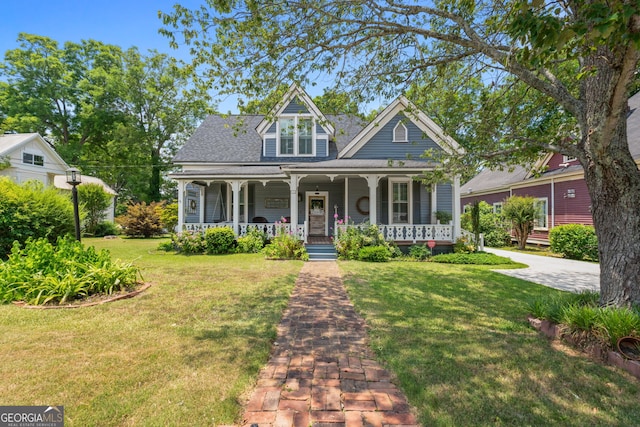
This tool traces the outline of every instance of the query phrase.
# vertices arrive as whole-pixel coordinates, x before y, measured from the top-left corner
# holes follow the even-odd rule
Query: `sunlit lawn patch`
[[[640,425],[640,383],[625,372],[599,364],[578,353],[557,351],[549,342],[530,327],[525,319],[528,313],[527,302],[539,296],[561,292],[489,271],[489,267],[445,265],[433,263],[398,263],[376,264],[342,261],[341,266],[352,301],[368,323],[372,347],[382,362],[395,372],[401,386],[417,409],[421,423],[426,426],[497,425]]]
[[[66,310],[27,310],[11,305],[0,305],[0,373],[3,385],[0,389],[0,402],[4,405],[65,405],[65,426],[172,425],[200,425],[231,424],[239,421],[243,394],[250,390],[260,367],[266,362],[277,325],[301,266],[301,262],[269,262],[260,255],[186,256],[155,251],[160,240],[118,239],[114,240],[86,239],[86,243],[109,249],[114,257],[133,262],[141,268],[143,278],[154,286],[135,298],[94,307]]]

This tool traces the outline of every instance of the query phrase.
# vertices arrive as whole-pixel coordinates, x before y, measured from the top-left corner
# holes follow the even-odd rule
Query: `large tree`
[[[119,47],[92,40],[77,43],[67,42],[62,47],[55,41],[47,37],[29,34],[20,34],[18,39],[20,47],[6,52],[4,63],[0,63],[0,76],[5,78],[7,82],[0,82],[0,131],[39,132],[53,143],[56,149],[68,163],[81,167],[83,172],[97,176],[109,183],[124,199],[157,200],[161,198],[162,178],[169,159],[179,145],[206,113],[210,99],[206,86],[191,85],[185,67],[169,56],[153,51],[144,56],[135,47],[124,51]]]
[[[285,1],[247,0],[207,0],[207,4],[194,11],[177,5],[171,13],[161,15],[165,25],[164,33],[173,38],[172,44],[184,41],[192,46],[194,66],[205,66],[206,77],[222,90],[254,97],[266,93],[284,79],[308,84],[328,74],[335,77],[337,84],[371,99],[376,95],[395,95],[417,82],[428,68],[457,61],[492,87],[492,103],[528,97],[521,114],[540,114],[526,119],[528,129],[511,128],[508,138],[495,132],[504,128],[478,125],[474,133],[485,132],[484,141],[493,141],[486,159],[497,164],[508,157],[523,161],[545,149],[577,157],[582,165],[592,201],[592,212],[600,246],[601,303],[622,306],[640,302],[640,173],[629,151],[626,130],[627,101],[639,60],[640,28],[640,6],[636,0],[515,0],[475,1],[463,0],[423,2],[395,0],[289,0]],[[488,124],[507,112],[514,118],[519,106],[504,105],[486,110]],[[467,156],[477,155],[476,150],[467,152]]]

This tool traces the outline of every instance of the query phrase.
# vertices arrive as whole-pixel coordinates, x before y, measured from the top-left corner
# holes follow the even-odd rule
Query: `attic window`
[[[408,132],[406,127],[401,121],[399,122],[398,122],[393,131],[393,142],[408,142]]]
[[[572,162],[577,160],[577,158],[575,157],[564,155],[563,156],[563,163],[567,163]]]
[[[26,164],[38,166],[44,166],[44,157],[41,155],[25,152],[23,152],[23,163]]]

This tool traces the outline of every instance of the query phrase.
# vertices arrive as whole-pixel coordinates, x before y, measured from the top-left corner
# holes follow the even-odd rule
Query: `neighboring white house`
[[[0,176],[8,176],[16,182],[21,183],[33,180],[41,181],[45,186],[52,186],[66,190],[71,190],[71,186],[66,183],[66,171],[70,166],[60,157],[52,146],[38,133],[26,133],[24,134],[0,134],[0,164],[7,160],[9,167],[0,170]],[[115,198],[117,194],[111,187],[98,178],[82,175],[82,184],[94,183],[101,185],[106,192],[111,195],[111,205],[105,212],[105,220],[113,222],[114,218]]]

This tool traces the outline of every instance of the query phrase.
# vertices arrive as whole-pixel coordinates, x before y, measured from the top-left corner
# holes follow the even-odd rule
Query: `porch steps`
[[[306,244],[305,246],[309,257],[309,261],[331,261],[337,259],[337,254],[335,248],[333,244]]]

